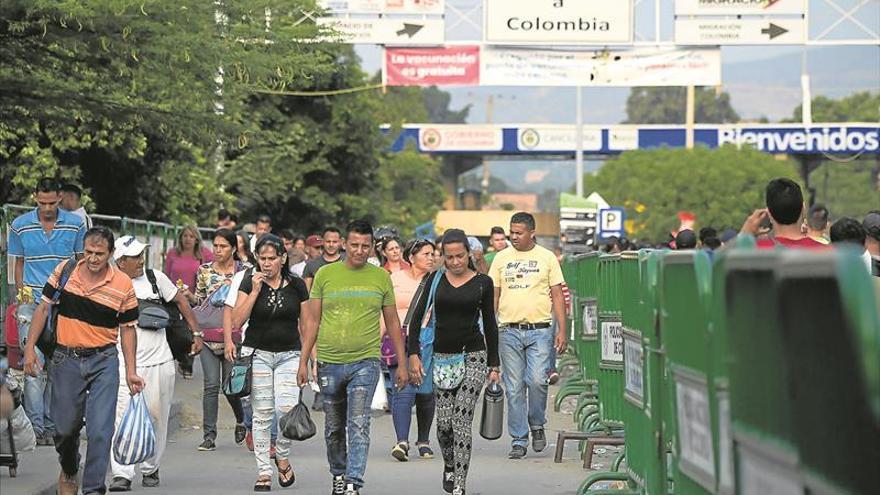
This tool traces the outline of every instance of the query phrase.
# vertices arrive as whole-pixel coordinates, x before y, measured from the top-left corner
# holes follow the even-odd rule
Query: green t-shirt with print
[[[310,298],[322,300],[322,310],[317,345],[317,361],[335,364],[343,364],[352,363],[369,358],[380,358],[380,323],[383,307],[395,306],[394,291],[390,276],[384,269],[368,264],[358,269],[351,269],[346,262],[328,264],[320,268],[315,276],[311,290]]]

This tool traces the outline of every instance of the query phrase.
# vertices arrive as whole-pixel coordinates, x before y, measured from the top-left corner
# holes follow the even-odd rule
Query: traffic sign
[[[360,44],[417,45],[442,45],[445,40],[445,21],[441,19],[422,19],[360,18],[323,17],[318,19],[317,25],[330,27],[337,31],[345,43]]]
[[[711,16],[716,15],[775,15],[804,14],[806,10],[806,0],[751,0],[729,1],[707,0],[675,0],[675,15]]]
[[[599,211],[599,228],[598,233],[600,238],[623,237],[625,233],[624,225],[625,219],[625,214],[623,208],[608,208]]]
[[[319,6],[335,13],[341,12],[352,13],[397,14],[445,14],[445,0],[319,0]]]
[[[631,42],[633,37],[633,11],[632,0],[484,0],[483,7],[484,28],[483,35],[484,42],[496,44],[560,44],[573,45],[577,44],[598,45]]]
[[[765,19],[754,17],[734,19],[690,18],[676,18],[675,23],[675,43],[683,45],[742,45],[803,44],[806,40],[806,21],[802,18],[776,18]]]

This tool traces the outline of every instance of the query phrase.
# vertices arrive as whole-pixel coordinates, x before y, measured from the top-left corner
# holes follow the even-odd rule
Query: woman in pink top
[[[181,229],[175,246],[166,253],[165,273],[174,283],[185,285],[190,289],[184,292],[192,304],[194,299],[193,294],[196,284],[196,275],[200,266],[213,261],[212,251],[200,245],[201,236],[196,226],[186,226]]]
[[[420,394],[416,392],[416,387],[408,386],[399,391],[394,390],[390,398],[393,422],[398,440],[391,453],[394,458],[402,462],[407,461],[409,453],[409,435],[411,423],[412,408],[415,403],[418,428],[418,438],[416,444],[420,458],[433,458],[433,452],[429,446],[429,434],[435,411],[434,393]],[[407,332],[406,319],[411,303],[415,302],[415,296],[422,280],[434,269],[434,244],[426,240],[416,240],[408,243],[403,252],[401,264],[405,264],[405,268],[391,274],[391,278],[395,294],[396,305],[405,339]],[[383,346],[383,359],[389,370],[390,376],[394,376],[398,359],[389,343]],[[410,322],[413,331],[418,332],[421,326],[421,322]]]
[[[380,240],[377,246],[377,252],[380,256],[380,260],[383,264],[383,268],[391,274],[411,268],[409,263],[403,259],[401,244],[399,239],[392,237],[390,238],[384,238]]]

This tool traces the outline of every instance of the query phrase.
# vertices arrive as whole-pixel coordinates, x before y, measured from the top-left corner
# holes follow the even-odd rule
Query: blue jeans
[[[48,437],[54,435],[55,426],[51,417],[51,399],[52,389],[48,371],[44,365],[44,370],[36,377],[25,375],[23,395],[23,405],[27,416],[31,422],[37,437]],[[19,348],[24,350],[32,317],[36,308],[36,304],[20,304],[17,310]],[[35,348],[39,363],[43,364],[45,360],[41,351]]]
[[[412,419],[412,407],[416,405],[416,415],[418,432],[417,443],[427,444],[429,440],[430,429],[433,422],[435,411],[435,397],[433,392],[428,394],[417,394],[415,387],[408,385],[399,391],[392,385],[389,400],[391,406],[392,418],[398,442],[408,442]],[[394,378],[398,366],[391,366],[388,370],[389,375],[386,376],[386,383],[394,384]]]
[[[379,359],[371,358],[352,363],[342,364],[318,363],[318,378],[324,403],[325,421],[325,440],[330,471],[333,476],[344,475],[346,482],[359,487],[363,486],[370,441],[370,406],[381,372]]]
[[[79,452],[80,436],[84,415],[88,444],[82,483],[82,494],[103,494],[106,490],[105,479],[109,466],[116,411],[117,394],[120,381],[119,364],[116,347],[112,346],[97,353],[82,357],[60,347],[53,355],[50,370],[51,378],[55,385],[52,390],[52,400],[56,431],[54,439],[62,470],[70,476],[78,472],[80,456]]]
[[[273,352],[244,348],[243,353],[252,352],[252,373],[251,396],[254,451],[259,474],[271,476],[273,472],[270,461],[270,447],[272,434],[277,431],[276,417],[284,416],[298,401],[300,390],[296,382],[301,353],[299,351]],[[277,441],[276,455],[278,460],[285,460],[289,457],[291,441],[282,435]]]
[[[502,327],[499,337],[499,350],[503,370],[502,377],[506,390],[508,417],[508,431],[512,438],[512,445],[527,446],[530,429],[541,429],[546,422],[546,409],[548,393],[547,375],[548,363],[552,346],[552,328],[547,328],[532,330],[521,330]]]

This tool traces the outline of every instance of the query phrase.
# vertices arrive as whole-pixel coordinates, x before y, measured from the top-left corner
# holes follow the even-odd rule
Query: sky
[[[810,89],[813,97],[821,95],[838,98],[860,91],[880,91],[880,45],[868,46],[771,46],[722,48],[722,89],[730,94],[733,106],[744,120],[768,119],[772,122],[791,117],[794,108],[802,102],[801,75],[805,71],[810,77]],[[486,103],[490,95],[495,95],[495,108],[491,120],[496,123],[572,123],[575,118],[575,88],[451,87],[443,89],[453,94],[452,109],[472,105],[469,123],[487,123]],[[880,1],[870,1],[851,15],[855,21],[841,17],[835,6],[846,13],[861,4],[861,0],[808,0],[810,8],[810,34],[813,39],[830,28],[823,40],[859,37],[879,39],[876,33],[880,32]],[[586,124],[614,124],[625,120],[625,104],[630,88],[584,88],[584,119]],[[472,41],[480,38],[480,31],[473,24],[480,25],[481,0],[447,0],[447,40],[457,42]],[[654,39],[654,3],[650,0],[635,0],[636,36],[641,39]],[[357,50],[363,61],[363,68],[371,73],[380,71],[382,50],[376,46],[358,45]],[[661,8],[661,40],[672,40],[673,0],[659,0]],[[867,28],[868,32],[861,29],[858,24]],[[459,15],[470,11],[470,16]]]

